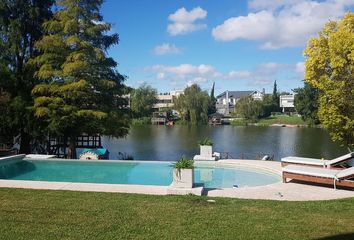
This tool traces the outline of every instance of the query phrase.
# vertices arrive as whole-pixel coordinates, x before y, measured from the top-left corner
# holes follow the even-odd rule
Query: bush
[[[132,125],[144,125],[151,124],[151,118],[149,117],[144,117],[140,118],[136,118],[132,120]]]
[[[198,144],[204,146],[202,145],[212,146],[213,144],[212,140],[209,138],[205,138],[201,140],[198,142]]]
[[[194,167],[194,161],[184,156],[182,156],[180,160],[179,160],[174,164],[174,168],[179,170],[182,169],[193,169]]]

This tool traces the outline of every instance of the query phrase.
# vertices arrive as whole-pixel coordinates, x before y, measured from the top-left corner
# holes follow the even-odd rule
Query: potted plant
[[[212,158],[213,151],[212,147],[213,143],[211,139],[209,138],[204,138],[203,140],[199,141],[200,149],[200,155],[201,157]]]
[[[172,186],[178,188],[191,188],[193,187],[194,177],[194,161],[184,156],[181,156],[183,157],[174,164],[173,173],[173,181]]]

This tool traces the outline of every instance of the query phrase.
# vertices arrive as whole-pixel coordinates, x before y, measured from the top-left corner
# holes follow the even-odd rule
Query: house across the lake
[[[182,91],[184,90],[175,90],[168,93],[160,94],[157,95],[157,102],[158,103],[154,104],[153,109],[159,111],[166,108],[170,108],[174,106],[173,101],[173,97],[177,97],[184,92]]]
[[[290,94],[288,95],[280,95],[280,101],[279,105],[281,109],[282,107],[282,112],[291,112],[295,111],[294,105],[294,101],[295,95],[290,95]]]
[[[218,113],[222,114],[227,115],[235,111],[235,107],[236,103],[240,98],[250,96],[255,100],[262,100],[265,93],[263,88],[263,92],[257,91],[228,91],[228,90],[220,94],[216,97],[217,99],[216,108]]]

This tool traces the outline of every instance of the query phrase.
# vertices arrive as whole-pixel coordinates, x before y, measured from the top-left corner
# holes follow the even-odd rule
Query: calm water
[[[169,186],[172,182],[172,164],[164,162],[119,162],[84,162],[75,160],[71,161],[57,161],[53,160],[47,161],[34,161],[26,160],[0,166],[0,179],[25,180],[45,181],[68,182],[100,183],[117,184],[159,185],[162,186]],[[280,181],[279,176],[267,173],[254,171],[243,168],[227,168],[204,166],[197,166],[195,169],[195,183],[202,184],[207,188],[230,188],[236,185],[239,187],[265,185]]]
[[[282,157],[293,155],[294,156],[299,156],[321,158],[332,158],[340,155],[346,153],[346,149],[331,141],[329,135],[326,130],[317,128],[294,128],[272,127],[253,127],[231,126],[154,126],[149,125],[145,126],[132,126],[130,133],[126,138],[118,139],[105,137],[103,140],[103,146],[109,149],[111,159],[118,159],[118,152],[124,152],[132,155],[135,160],[148,160],[173,161],[178,159],[183,155],[191,157],[199,153],[199,147],[197,143],[201,138],[210,137],[214,143],[214,151],[221,152],[228,152],[234,158],[241,158],[256,159],[257,155],[268,154],[272,154],[277,161]]]

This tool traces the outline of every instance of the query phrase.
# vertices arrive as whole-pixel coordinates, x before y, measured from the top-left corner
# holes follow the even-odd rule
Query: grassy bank
[[[274,124],[280,124],[299,125],[307,125],[308,123],[302,120],[300,116],[294,115],[289,116],[287,115],[274,115],[276,116],[267,117],[269,118],[260,119],[258,123],[261,125],[265,125],[266,126]]]
[[[251,122],[244,120],[240,119],[232,121],[231,124],[235,126],[258,125],[256,126],[269,126],[273,124],[290,125],[308,125],[308,123],[304,121],[299,117],[296,115],[290,115],[292,116],[284,115],[274,115],[276,116],[272,116],[265,118],[260,119],[256,122]]]
[[[155,196],[109,193],[94,193],[58,191],[11,189],[0,189],[0,239],[147,239],[316,239],[343,234],[350,234],[341,239],[349,239],[354,236],[354,224],[353,220],[354,204],[354,199],[313,202],[289,202],[245,200],[217,198],[215,203],[208,203],[206,197],[184,196]]]

